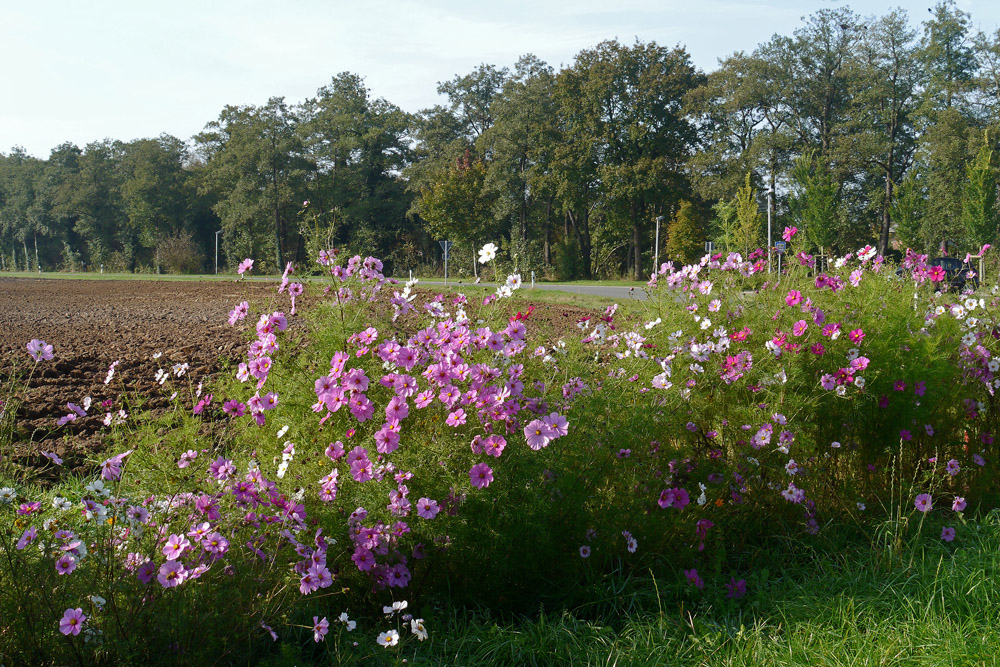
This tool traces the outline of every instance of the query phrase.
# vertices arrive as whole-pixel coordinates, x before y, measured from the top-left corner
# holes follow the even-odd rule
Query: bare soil
[[[62,471],[89,469],[105,445],[102,401],[112,400],[112,413],[122,407],[122,395],[140,396],[143,410],[161,411],[170,405],[169,394],[153,380],[158,368],[169,372],[174,364],[189,364],[186,376],[169,380],[175,387],[209,381],[227,361],[237,361],[245,354],[249,326],[229,327],[227,320],[229,310],[240,301],[248,300],[254,313],[270,300],[273,310],[289,310],[287,298],[275,294],[275,283],[145,281],[0,278],[0,399],[6,399],[12,370],[22,377],[31,371],[25,399],[16,414],[15,457],[19,463],[36,468],[51,467],[40,452],[53,452],[64,460]],[[575,324],[581,317],[596,315],[594,310],[539,302],[525,323],[547,340],[579,335]],[[55,359],[34,366],[24,346],[35,337],[53,345]],[[69,412],[68,402],[82,407],[86,395],[93,400],[88,415],[58,428],[56,420]],[[103,384],[109,367],[117,359],[116,375],[110,385]],[[294,328],[302,321],[289,321]]]
[[[240,357],[244,351],[243,330],[228,326],[228,311],[241,300],[261,300],[274,294],[274,284],[219,282],[132,281],[0,278],[0,380],[8,380],[15,365],[19,374],[28,372],[33,364],[24,346],[34,337],[53,345],[55,359],[39,363],[32,374],[25,400],[17,416],[16,441],[34,443],[30,448],[17,448],[27,464],[42,464],[41,451],[52,451],[63,458],[70,469],[102,446],[104,410],[99,403],[111,399],[117,412],[123,390],[145,396],[146,408],[163,409],[169,400],[154,380],[155,371],[181,363],[189,364],[188,374],[180,381],[198,383],[216,374],[224,360]],[[56,420],[70,411],[66,405],[70,401],[82,407],[86,395],[93,400],[88,416],[56,429]],[[109,367],[117,359],[116,376],[109,386],[103,383]]]

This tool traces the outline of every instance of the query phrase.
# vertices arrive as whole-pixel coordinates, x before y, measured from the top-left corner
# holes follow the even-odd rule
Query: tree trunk
[[[22,239],[24,253],[25,259],[25,271],[30,271],[30,257],[28,249],[26,243],[26,239]]]
[[[632,228],[632,243],[634,255],[632,271],[633,279],[637,281],[642,280],[642,268],[641,264],[642,260],[641,233],[639,222],[639,213],[637,204],[633,203],[631,208]]]
[[[574,216],[572,210],[567,211],[567,216],[572,225],[575,232],[580,250],[583,267],[583,278],[588,280],[592,278],[591,241],[589,227],[589,211],[585,210],[582,216]]]
[[[40,272],[40,266],[38,253],[37,238],[37,231],[33,232],[34,250],[36,265],[36,271]]]
[[[544,230],[543,260],[545,266],[551,266],[551,225],[552,197],[549,197],[546,203],[545,223]]]

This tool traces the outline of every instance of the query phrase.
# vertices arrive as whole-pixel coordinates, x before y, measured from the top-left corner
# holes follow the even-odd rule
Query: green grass
[[[777,545],[770,555],[773,571],[763,566],[744,574],[749,583],[747,597],[738,602],[723,598],[720,582],[710,582],[704,592],[685,591],[647,577],[623,582],[610,579],[592,589],[595,599],[613,591],[619,604],[605,607],[595,619],[585,607],[547,613],[509,623],[498,623],[487,614],[466,614],[452,609],[435,619],[430,642],[407,655],[412,664],[497,665],[955,665],[995,664],[1000,651],[1000,590],[995,583],[1000,570],[1000,525],[995,514],[963,528],[963,541],[948,545],[925,538],[914,552],[892,556],[861,545],[804,558],[802,545]]]

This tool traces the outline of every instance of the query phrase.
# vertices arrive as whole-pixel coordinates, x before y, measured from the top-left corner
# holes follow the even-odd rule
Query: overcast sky
[[[720,59],[738,50],[750,50],[774,34],[791,34],[807,15],[819,9],[848,6],[861,15],[884,14],[892,7],[903,6],[915,26],[927,19],[934,0],[843,2],[828,0],[529,0],[443,0],[375,0],[371,4],[333,0],[205,0],[131,1],[89,0],[21,2],[3,1],[0,12],[0,152],[18,144],[37,157],[47,157],[52,148],[67,140],[81,146],[105,138],[128,140],[167,133],[186,140],[203,129],[227,105],[264,104],[270,96],[284,96],[290,104],[304,100],[342,71],[363,75],[373,94],[412,112],[443,102],[436,92],[437,83],[471,71],[481,62],[511,67],[520,55],[531,52],[555,67],[572,62],[575,54],[606,39],[654,41],[666,46],[685,45],[697,67],[710,72]],[[992,34],[1000,24],[1000,3],[996,0],[957,0],[977,28]]]

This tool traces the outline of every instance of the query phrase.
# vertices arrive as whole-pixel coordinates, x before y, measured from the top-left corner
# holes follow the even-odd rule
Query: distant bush
[[[160,267],[168,273],[174,274],[197,273],[201,271],[203,264],[203,258],[191,234],[185,231],[180,231],[173,235],[164,237],[156,244],[156,254]]]

